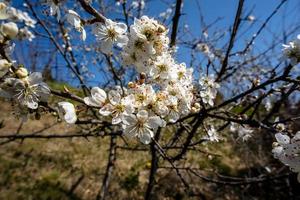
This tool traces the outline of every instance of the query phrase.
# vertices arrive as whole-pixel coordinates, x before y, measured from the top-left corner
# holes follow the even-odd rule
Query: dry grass
[[[99,138],[55,139],[27,139],[23,141],[14,141],[1,146],[0,151],[0,199],[94,199],[99,191],[106,166],[109,146],[109,138]],[[207,144],[202,146],[201,150],[221,155],[211,157],[196,151],[189,152],[186,160],[181,163],[186,166],[197,167],[203,169],[204,174],[214,171],[227,175],[241,175],[241,171],[256,167],[263,166],[268,160],[266,155],[253,154],[253,152],[249,147],[229,138],[222,142],[214,145]],[[109,190],[109,199],[142,199],[146,188],[150,161],[150,152],[135,152],[118,149],[115,167]],[[154,199],[191,199],[191,197],[186,197],[181,186],[180,181],[172,170],[159,169],[157,177],[157,185],[154,189]],[[77,128],[57,121],[56,117],[48,114],[44,116],[39,120],[30,120],[21,127],[20,134],[30,133],[42,130],[40,134],[65,134],[77,132]],[[201,193],[208,199],[239,199],[239,190],[204,182],[191,176],[185,175],[190,184],[195,186],[197,192]],[[0,121],[4,120],[4,127],[0,129],[0,134],[14,134],[20,126],[21,122],[15,119],[11,112],[11,106],[5,102],[1,103]],[[130,145],[134,146],[139,143],[129,140]],[[120,138],[117,144],[125,144]],[[242,145],[242,149],[236,147]]]

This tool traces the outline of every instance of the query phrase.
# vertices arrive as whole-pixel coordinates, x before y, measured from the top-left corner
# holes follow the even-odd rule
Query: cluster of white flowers
[[[185,63],[177,63],[173,57],[173,52],[169,46],[168,29],[157,21],[146,16],[134,20],[134,24],[130,26],[130,32],[125,24],[106,19],[104,24],[96,23],[93,28],[93,32],[100,44],[100,50],[106,54],[111,54],[114,47],[122,48],[121,56],[124,65],[130,67],[134,67],[140,76],[139,80],[128,83],[128,87],[118,87],[106,93],[102,88],[95,87],[91,89],[91,96],[84,98],[84,102],[88,105],[94,107],[98,107],[101,115],[111,117],[113,124],[120,124],[126,135],[139,138],[142,142],[146,144],[150,143],[153,136],[158,127],[163,127],[168,123],[174,123],[182,117],[187,115],[192,112],[197,112],[200,108],[199,100],[195,96],[197,93],[193,83],[193,69],[187,67]],[[6,78],[4,82],[0,87],[2,96],[10,98],[22,106],[31,109],[37,109],[40,101],[46,100],[50,93],[50,90],[46,84],[42,82],[41,74],[37,73],[33,73],[29,75],[26,69],[22,68],[10,70],[14,78]],[[206,77],[200,80],[200,96],[203,100],[202,102],[212,106],[217,93],[218,84],[214,82],[212,78]],[[59,102],[58,107],[62,117],[69,123],[75,123],[77,119],[75,107],[71,103],[65,102]],[[86,35],[83,22],[79,15],[74,11],[68,10],[66,19],[77,31],[81,32],[81,38],[85,41]],[[0,63],[0,73],[5,74],[12,65],[4,59]],[[57,9],[55,3],[52,5],[52,15]],[[219,139],[215,135],[211,135],[212,139],[217,141]],[[3,30],[7,27],[3,26]]]
[[[200,89],[200,96],[202,100],[205,104],[210,104],[208,105],[213,106],[214,104],[214,99],[216,98],[218,90],[216,90],[220,87],[219,84],[214,81],[214,77],[212,76],[202,76],[199,81]]]
[[[30,41],[35,37],[33,33],[28,29],[30,28],[34,28],[36,23],[36,21],[29,16],[27,12],[24,12],[13,7],[9,6],[2,2],[0,2],[0,20],[2,20],[2,22],[0,26],[0,40],[5,42],[4,38],[9,39],[13,39],[17,38],[22,40],[27,39]],[[24,23],[25,26],[19,29],[17,23]],[[4,22],[4,20],[8,21],[9,22]]]
[[[21,115],[26,115],[29,109],[37,109],[39,101],[47,101],[48,97],[50,94],[50,90],[47,85],[43,82],[41,73],[36,72],[29,74],[26,68],[22,67],[13,67],[13,64],[16,62],[6,58],[10,56],[15,46],[13,42],[10,41],[13,39],[27,39],[30,41],[35,37],[33,33],[28,28],[35,28],[36,21],[29,16],[27,12],[24,12],[8,5],[0,1],[0,18],[1,22],[0,29],[0,42],[4,51],[5,55],[0,59],[0,77],[2,82],[0,84],[0,96],[11,100],[14,104],[16,109],[20,111]]]
[[[124,65],[133,66],[140,75],[140,79],[135,82],[129,82],[127,88],[122,88],[118,87],[114,90],[107,92],[95,86],[91,91],[91,96],[83,98],[87,105],[100,108],[100,113],[104,116],[110,116],[112,119],[112,124],[121,124],[126,135],[137,137],[144,143],[148,144],[153,136],[158,127],[164,127],[167,122],[172,123],[176,122],[179,118],[188,114],[193,111],[199,110],[200,104],[196,102],[195,93],[193,83],[192,68],[187,68],[185,63],[177,63],[173,57],[169,45],[168,31],[167,28],[153,19],[144,16],[139,19],[135,19],[134,24],[130,26],[130,32],[127,32],[127,27],[124,23],[120,23],[107,19],[104,24],[96,24],[93,30],[94,33],[100,43],[100,48],[103,53],[108,54],[112,52],[112,47],[115,45],[122,49],[122,56]],[[212,105],[212,101],[216,96],[218,86],[212,80],[201,85],[202,90],[208,89],[209,90],[207,95],[211,95],[210,99],[205,101]]]
[[[300,183],[300,132],[298,131],[295,136],[291,139],[289,136],[282,133],[278,133],[274,135],[277,141],[273,143],[273,148],[272,152],[275,158],[280,160],[281,162],[290,167],[290,169],[294,172],[298,173],[298,180]]]
[[[287,44],[283,44],[283,53],[284,57],[290,59],[292,65],[295,65],[300,62],[300,36],[299,34],[295,40],[290,42]]]

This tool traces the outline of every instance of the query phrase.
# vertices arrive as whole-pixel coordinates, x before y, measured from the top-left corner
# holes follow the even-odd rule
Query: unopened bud
[[[276,126],[276,128],[280,131],[286,130],[285,129],[285,125],[282,123],[278,123]]]
[[[17,24],[13,22],[7,22],[9,23],[5,23],[1,25],[1,31],[3,34],[4,35],[9,38],[12,39],[16,37],[19,31]]]
[[[272,144],[272,148],[275,148],[276,147],[280,145],[276,142],[273,142]]]
[[[166,30],[167,29],[163,26],[159,26],[158,28],[158,32],[161,33],[165,32]]]
[[[195,103],[194,106],[196,108],[200,109],[200,107],[201,107],[199,103]]]
[[[28,72],[26,68],[22,67],[18,68],[15,72],[16,76],[21,79],[26,78],[28,76]]]
[[[196,107],[191,107],[191,112],[194,113],[198,112],[199,109],[195,108]]]
[[[147,162],[146,164],[146,168],[150,169],[151,167],[151,162]]]
[[[136,84],[132,82],[129,82],[128,84],[128,88],[134,88]]]
[[[9,16],[9,14],[7,12],[7,7],[5,3],[1,2],[0,3],[0,19],[3,20],[7,19]]]
[[[146,79],[146,74],[144,73],[140,73],[140,79]]]
[[[12,65],[13,64],[9,62],[5,59],[0,59],[0,70],[5,69],[6,69]]]

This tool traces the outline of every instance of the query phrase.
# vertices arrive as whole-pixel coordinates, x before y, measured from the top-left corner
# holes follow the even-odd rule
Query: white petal
[[[163,123],[160,117],[156,116],[152,116],[154,117],[149,117],[148,121],[148,125],[152,128],[155,129],[159,127],[162,127],[163,125]]]
[[[107,40],[101,41],[100,45],[100,49],[103,53],[107,54],[111,53],[112,49],[113,42],[109,39]]]
[[[118,124],[122,122],[122,116],[120,115],[115,116],[112,120],[112,124]]]
[[[126,33],[127,29],[127,25],[124,23],[116,23],[115,26],[116,31],[120,34],[122,34]]]
[[[136,114],[138,115],[136,115],[138,120],[142,121],[146,121],[148,118],[148,112],[145,110],[141,110]]]
[[[31,109],[37,109],[38,107],[38,103],[32,100],[28,100],[26,103],[27,107]]]
[[[102,103],[98,101],[97,101],[92,97],[84,97],[84,99],[83,99],[86,105],[97,107],[101,107],[102,105]]]
[[[86,39],[86,32],[84,28],[82,28],[81,34],[81,38],[84,42]]]
[[[100,112],[101,115],[105,116],[109,116],[112,112],[114,107],[110,104],[107,104],[101,108],[99,112]]]
[[[136,127],[134,126],[126,126],[124,130],[124,134],[128,137],[135,137],[137,134]]]
[[[115,90],[111,90],[108,95],[109,99],[111,103],[111,104],[115,105],[120,103],[121,100],[121,96],[119,92]]]
[[[118,47],[122,47],[127,44],[129,39],[128,38],[126,35],[120,35],[117,39],[117,41],[116,42]]]
[[[275,136],[276,139],[279,144],[289,144],[290,142],[290,137],[286,135],[280,134],[282,133],[276,133]]]
[[[40,83],[43,81],[42,74],[39,72],[34,72],[30,74],[28,78],[28,79],[30,83],[30,85],[32,85]]]
[[[152,131],[148,129],[146,129],[145,132],[142,133],[139,137],[140,141],[145,144],[149,144],[150,143],[153,136],[154,135]]]
[[[135,125],[137,123],[137,119],[135,115],[131,114],[129,115],[127,115],[123,116],[123,123],[126,125]]]
[[[74,124],[77,120],[77,118],[75,108],[73,104],[68,102],[60,102],[58,103],[60,111],[60,112],[64,112],[61,114],[64,114],[64,118],[67,123]]]

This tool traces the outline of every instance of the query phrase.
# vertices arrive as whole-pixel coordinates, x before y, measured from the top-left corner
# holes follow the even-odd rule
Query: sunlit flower
[[[202,138],[210,141],[213,142],[219,142],[220,138],[215,128],[213,127],[215,126],[211,126],[207,131],[207,136],[206,136]]]
[[[42,74],[38,72],[34,72],[27,77],[22,77],[21,79],[15,78],[9,78],[5,79],[5,81],[1,86],[2,92],[0,92],[0,95],[6,98],[9,98],[17,102],[22,105],[26,106],[31,109],[37,109],[38,107],[38,102],[43,101],[43,102],[47,101],[48,98],[50,94],[50,90],[47,85],[47,84],[43,82],[42,78]]]
[[[203,102],[208,104],[211,106],[215,105],[214,104],[214,99],[216,98],[218,90],[217,92],[218,87],[219,89],[219,84],[214,81],[213,77],[207,76],[202,76],[199,81],[200,89],[200,97],[201,97]]]
[[[126,34],[127,28],[126,24],[122,23],[115,22],[109,19],[105,19],[105,24],[100,23],[96,25],[93,31],[97,38],[100,42],[100,48],[103,53],[110,53],[112,49],[113,44],[115,44],[120,47],[121,47],[127,43],[128,39],[127,35]]]
[[[299,34],[295,40],[290,42],[287,44],[283,44],[283,54],[285,58],[290,59],[292,65],[296,65],[300,60],[300,36]]]
[[[277,141],[273,144],[273,148],[272,152],[275,158],[280,160],[281,162],[290,167],[290,169],[294,172],[298,173],[298,182],[300,182],[300,136],[300,132],[297,132],[295,136],[292,139],[287,135],[281,133],[277,133],[276,132],[275,137]]]
[[[133,95],[129,95],[123,98],[121,96],[120,92],[116,90],[111,90],[108,94],[109,103],[108,103],[101,108],[100,110],[100,114],[107,116],[111,115],[113,117],[112,120],[112,124],[119,124],[122,120],[124,116],[124,115],[128,115],[133,113],[134,111],[134,97]]]
[[[59,102],[58,105],[59,114],[63,117],[66,122],[70,124],[74,124],[77,120],[77,117],[75,108],[73,104],[68,102]]]
[[[98,87],[93,87],[91,90],[91,96],[87,97],[84,98],[84,101],[87,105],[97,107],[102,107],[106,101],[107,97],[107,95],[105,91]]]
[[[49,8],[49,13],[51,16],[55,16],[55,14],[58,21],[59,21],[61,17],[61,13],[59,7],[59,1],[55,0],[47,0],[46,3],[47,6],[48,4]]]
[[[79,14],[72,10],[68,10],[68,12],[66,18],[69,23],[79,32],[81,33],[81,39],[84,41],[86,38],[86,32],[83,25],[80,17]]]
[[[140,110],[136,115],[132,114],[124,117],[123,122],[125,126],[124,132],[126,136],[133,137],[138,137],[142,143],[146,144],[150,143],[153,136],[154,136],[154,132],[153,131],[157,129],[159,126],[163,126],[163,123],[160,117],[156,116],[149,116],[147,111],[145,110]]]

